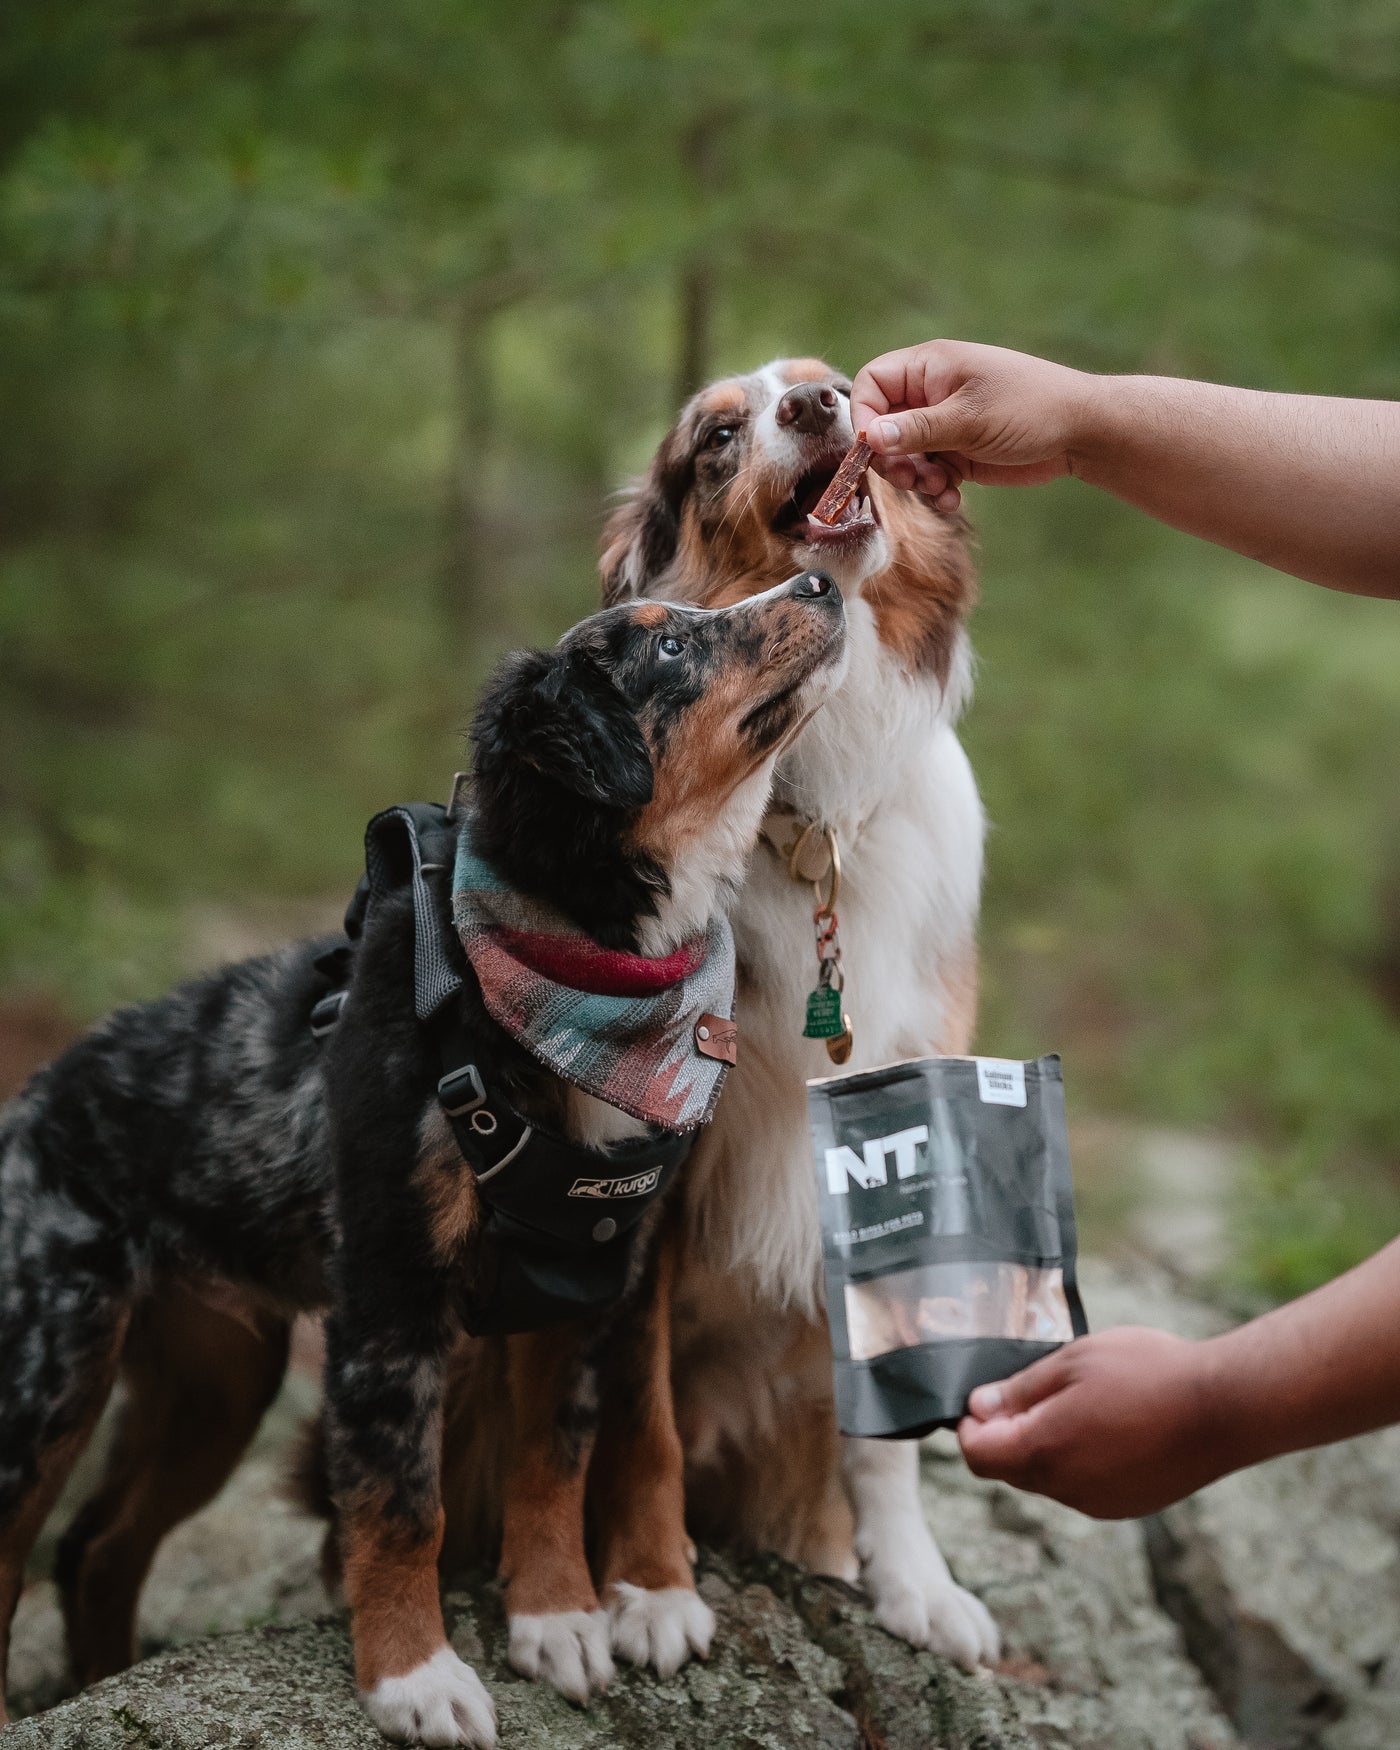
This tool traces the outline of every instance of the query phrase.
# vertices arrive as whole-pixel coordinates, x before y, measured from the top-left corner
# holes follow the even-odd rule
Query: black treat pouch
[[[807,1083],[808,1107],[818,1184],[839,1427],[848,1435],[909,1437],[958,1423],[973,1387],[1007,1377],[1088,1330],[1075,1279],[1076,1240],[1062,1076],[1058,1055],[1030,1062],[980,1058],[929,1058]]]

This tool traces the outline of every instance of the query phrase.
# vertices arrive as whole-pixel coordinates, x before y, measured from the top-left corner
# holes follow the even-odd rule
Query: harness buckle
[[[343,989],[324,996],[314,1004],[309,1017],[310,1031],[313,1038],[320,1038],[331,1032],[339,1022],[348,991]]]
[[[468,1063],[440,1078],[437,1089],[439,1101],[445,1114],[450,1118],[464,1117],[476,1111],[486,1103],[487,1095],[481,1075],[474,1063]]]

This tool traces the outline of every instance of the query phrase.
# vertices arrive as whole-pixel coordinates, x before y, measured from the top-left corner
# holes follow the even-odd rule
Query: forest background
[[[711,374],[795,351],[854,368],[874,353],[942,332],[1014,345],[1099,371],[1154,370],[1297,391],[1400,397],[1400,7],[1392,0],[883,0],[485,5],[481,0],[15,0],[0,27],[0,1063],[16,1074],[77,1023],[224,950],[333,915],[357,877],[363,821],[388,801],[444,795],[480,675],[512,643],[550,639],[595,603],[594,545],[610,491],[644,463],[682,395]],[[1250,1164],[1232,1200],[1231,1279],[1268,1294],[1296,1291],[1381,1242],[1400,1222],[1400,607],[1330,596],[1174,534],[1072,482],[1030,493],[968,493],[981,544],[980,676],[965,733],[991,815],[980,1049],[1005,1056],[1061,1050],[1076,1112],[1230,1138]]]

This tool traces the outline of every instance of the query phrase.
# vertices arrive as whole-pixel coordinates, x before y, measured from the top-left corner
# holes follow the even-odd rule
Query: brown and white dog
[[[954,1582],[920,1509],[916,1444],[844,1438],[836,1430],[803,1083],[832,1069],[821,1043],[803,1038],[805,996],[816,981],[811,889],[790,877],[786,852],[811,821],[834,831],[842,862],[840,921],[856,1069],[910,1056],[969,1052],[977,991],[976,938],[984,826],[977,788],[954,727],[969,696],[972,663],[963,621],[975,595],[966,525],[872,475],[842,523],[830,530],[807,516],[853,438],[846,379],[817,359],[793,359],[711,385],[692,399],[606,527],[601,564],[605,602],[645,596],[712,607],[763,591],[798,567],[818,563],[839,581],[848,602],[850,663],[845,683],[780,762],[767,828],[734,911],[745,1051],[685,1177],[685,1232],[673,1306],[673,1372],[678,1422],[686,1448],[688,1521],[696,1534],[773,1550],[812,1568],[864,1583],[878,1619],[890,1632],[970,1666],[997,1658],[998,1633],[983,1603]]]
[[[842,1438],[836,1429],[804,1081],[832,1069],[821,1043],[802,1038],[806,995],[816,981],[811,889],[788,876],[788,846],[809,821],[831,828],[842,854],[841,926],[856,1069],[910,1055],[966,1053],[973,1034],[983,819],[976,787],[954,727],[970,692],[971,656],[963,622],[975,594],[966,526],[873,477],[835,530],[807,518],[851,440],[847,380],[818,360],[785,360],[705,388],[687,406],[606,527],[601,565],[605,601],[650,597],[711,607],[743,600],[812,562],[836,576],[847,599],[849,664],[843,684],[780,759],[764,834],[733,910],[744,1048],[713,1123],[685,1168],[680,1228],[667,1245],[673,1393],[686,1464],[686,1516],[691,1530],[714,1541],[771,1549],[818,1571],[865,1582],[879,1620],[891,1632],[971,1666],[997,1657],[998,1633],[983,1603],[954,1582],[921,1513],[915,1444]],[[444,1444],[445,1566],[454,1567],[498,1545],[506,1474],[504,1427],[482,1407],[501,1400],[489,1345],[459,1351],[447,1396]],[[615,1648],[664,1672],[676,1669],[689,1649],[673,1610],[686,1602],[673,1580],[657,1579],[615,1630]]]

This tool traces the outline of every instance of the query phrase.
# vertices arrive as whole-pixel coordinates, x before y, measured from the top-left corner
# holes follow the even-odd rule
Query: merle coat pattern
[[[105,1477],[61,1543],[58,1575],[76,1674],[87,1683],[130,1662],[138,1589],[162,1535],[220,1488],[279,1385],[295,1312],[328,1307],[327,1446],[362,1699],[383,1731],[414,1742],[493,1744],[495,1715],[481,1683],[445,1644],[436,1587],[443,1370],[478,1263],[475,1187],[435,1103],[438,1063],[414,1014],[412,903],[402,890],[371,909],[340,1024],[324,1048],[309,1034],[310,1009],[333,985],[317,963],[331,942],[309,942],[214,973],[107,1019],[35,1078],[0,1115],[0,1677],[27,1553],[121,1371],[130,1394]],[[837,680],[845,640],[840,598],[829,580],[810,574],[739,608],[712,613],[648,603],[610,609],[577,628],[553,651],[510,658],[486,690],[473,728],[478,845],[511,881],[555,905],[601,944],[654,955],[697,932],[737,886],[762,813],[775,757]],[[639,1231],[626,1298],[605,1316],[502,1342],[515,1442],[503,1557],[513,1662],[582,1701],[611,1676],[611,1635],[583,1549],[583,1492],[593,1447],[607,1454],[609,1523],[597,1546],[604,1597],[631,1626],[617,1645],[631,1657],[661,1625],[686,1654],[706,1650],[713,1621],[692,1590],[681,1511],[680,1460],[667,1391],[659,1207]],[[464,979],[458,1015],[485,1077],[527,1118],[594,1147],[639,1132],[636,1122],[565,1087],[492,1022],[450,927],[441,934]],[[439,915],[450,916],[449,868],[428,874]]]

